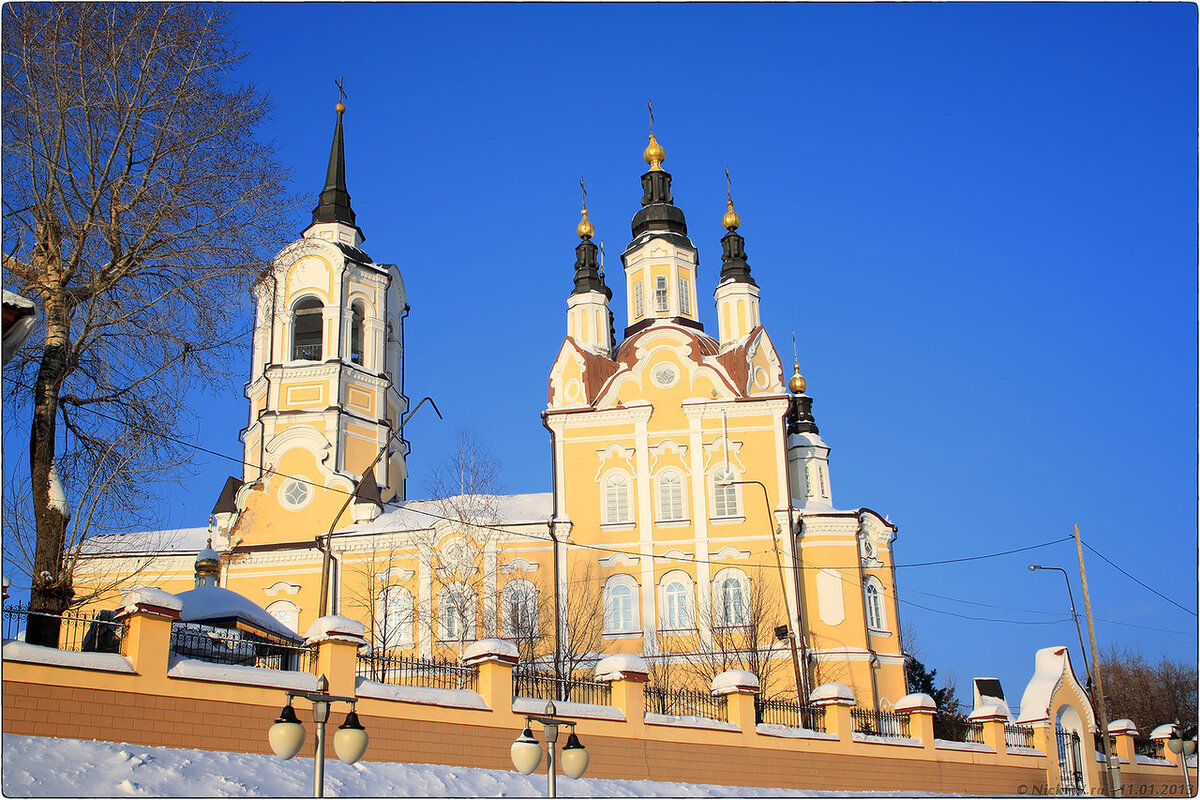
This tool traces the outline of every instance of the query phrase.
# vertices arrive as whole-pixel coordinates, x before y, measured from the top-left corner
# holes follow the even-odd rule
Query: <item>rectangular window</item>
[[[667,278],[660,276],[655,278],[655,308],[656,312],[664,312],[668,311],[668,299]]]
[[[637,281],[634,286],[634,314],[635,318],[641,318],[644,314],[644,309],[643,286],[642,281]]]
[[[678,277],[679,287],[679,305],[681,314],[691,314],[690,299],[690,283],[687,278]]]

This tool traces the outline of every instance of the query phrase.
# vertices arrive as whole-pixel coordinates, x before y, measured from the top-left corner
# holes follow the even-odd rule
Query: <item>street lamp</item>
[[[1071,607],[1072,615],[1076,628],[1084,663],[1087,680],[1087,687],[1090,694],[1093,687],[1093,681],[1084,644],[1078,617],[1074,603],[1068,575],[1065,569],[1061,568],[1030,564],[1027,568],[1032,572],[1038,570],[1054,570],[1062,573],[1066,584]]]
[[[330,704],[334,702],[345,702],[351,704],[351,709],[343,723],[335,733],[333,742],[335,751],[339,759],[348,764],[354,764],[362,758],[368,746],[369,737],[359,720],[355,711],[356,698],[328,694],[328,681],[322,674],[318,679],[316,692],[287,691],[287,703],[268,733],[269,742],[276,755],[284,760],[290,759],[299,753],[305,741],[305,729],[298,719],[291,703],[296,696],[312,701],[313,718],[316,725],[316,736],[314,754],[314,770],[313,797],[324,797],[325,727],[329,716]]]
[[[581,778],[586,771],[591,758],[574,731],[575,722],[555,716],[556,708],[552,701],[547,703],[544,716],[525,715],[525,727],[510,749],[511,758],[516,769],[523,774],[532,774],[541,762],[542,748],[532,733],[531,724],[538,721],[543,727],[547,757],[547,797],[556,798],[555,746],[560,725],[569,727],[571,731],[561,753],[561,763],[564,774],[572,778]]]
[[[1183,770],[1185,783],[1185,794],[1190,797],[1190,781],[1187,769],[1187,757],[1197,753],[1197,742],[1195,738],[1185,739],[1178,719],[1172,727],[1172,736],[1167,741],[1167,745],[1171,752],[1181,756],[1180,763]]]

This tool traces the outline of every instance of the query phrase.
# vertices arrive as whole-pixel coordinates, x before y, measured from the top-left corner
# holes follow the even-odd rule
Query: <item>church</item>
[[[152,586],[176,593],[192,586],[197,554],[210,548],[219,555],[218,584],[253,601],[294,632],[331,612],[362,621],[374,651],[453,661],[477,638],[500,637],[518,644],[524,668],[561,674],[586,671],[607,654],[634,653],[647,659],[653,684],[700,687],[727,668],[746,669],[761,679],[764,696],[805,697],[819,684],[849,685],[860,705],[889,710],[906,692],[892,553],[897,527],[870,508],[840,509],[834,504],[829,456],[795,355],[790,372],[759,316],[759,294],[782,282],[786,265],[764,265],[752,276],[739,214],[726,194],[719,274],[702,280],[699,254],[671,192],[665,149],[650,134],[639,205],[630,179],[631,237],[622,254],[624,288],[609,287],[585,204],[576,231],[573,291],[566,297],[566,336],[550,369],[543,422],[552,443],[548,494],[498,495],[480,492],[465,465],[456,495],[424,499],[408,498],[404,334],[408,303],[400,268],[369,257],[347,187],[343,125],[345,107],[339,102],[325,184],[308,227],[272,261],[254,286],[255,322],[241,473],[220,486],[208,526],[156,533],[134,532],[90,539],[74,580],[77,587],[110,587],[89,606],[108,609],[132,586]],[[716,306],[715,336],[701,323],[700,296],[711,288]],[[546,265],[544,277],[570,276],[567,252],[562,266]],[[628,323],[617,337],[617,303]]]

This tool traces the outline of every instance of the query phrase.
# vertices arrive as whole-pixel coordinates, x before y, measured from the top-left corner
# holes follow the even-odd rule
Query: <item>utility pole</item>
[[[1094,669],[1095,689],[1095,700],[1100,716],[1103,747],[1109,780],[1110,794],[1114,797],[1123,797],[1123,789],[1118,761],[1113,757],[1108,729],[1108,721],[1106,703],[1101,674],[1100,663],[1096,641],[1090,599],[1085,570],[1079,526],[1074,524],[1074,536],[1076,544],[1084,602]]]

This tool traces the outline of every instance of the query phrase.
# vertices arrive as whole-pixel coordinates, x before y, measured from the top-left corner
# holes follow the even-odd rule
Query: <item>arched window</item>
[[[635,633],[639,631],[638,614],[638,596],[637,585],[630,575],[613,575],[604,585],[604,633],[610,634]]]
[[[619,523],[629,521],[629,484],[628,479],[623,473],[615,472],[608,476],[605,482],[605,506],[604,523]]]
[[[865,603],[868,629],[887,631],[883,599],[883,587],[875,577],[868,577],[864,586]]]
[[[641,318],[644,314],[643,284],[640,280],[634,284],[634,314],[635,318]]]
[[[661,584],[661,599],[662,603],[661,626],[664,631],[672,631],[689,630],[695,628],[695,619],[692,611],[691,594],[692,580],[686,573],[672,572],[663,577]]]
[[[323,323],[322,304],[316,297],[306,297],[297,302],[293,309],[292,330],[293,343],[292,352],[292,360],[320,361],[323,357],[322,340]]]
[[[665,521],[685,519],[684,512],[682,481],[680,474],[674,470],[664,470],[658,477],[659,519]]]
[[[465,642],[474,640],[476,625],[476,594],[470,587],[461,583],[454,583],[442,589],[438,596],[439,640],[445,642]]]
[[[655,278],[655,290],[654,295],[655,307],[655,311],[660,312],[668,311],[668,296],[667,281],[666,277],[660,276]]]
[[[410,648],[413,643],[413,599],[411,594],[406,588],[399,586],[387,586],[379,594],[376,601],[374,633],[375,645],[384,651]]]
[[[364,318],[363,305],[356,301],[352,306],[352,313],[350,343],[350,361],[355,364],[363,365]]]
[[[683,314],[691,314],[690,299],[690,283],[688,279],[681,276],[678,278],[679,294],[679,300],[680,312]]]
[[[738,500],[738,486],[732,483],[736,478],[732,470],[722,465],[713,472],[713,517],[733,517],[741,515]]]
[[[287,600],[278,600],[267,606],[265,610],[280,622],[293,631],[298,631],[299,609],[295,604]]]
[[[715,618],[717,627],[745,627],[749,622],[748,593],[748,584],[745,574],[739,570],[730,568],[719,571],[713,580],[714,592]]]
[[[502,606],[501,610],[503,630],[507,638],[527,640],[540,638],[538,611],[538,593],[536,588],[529,580],[518,579],[508,582],[502,593]]]

